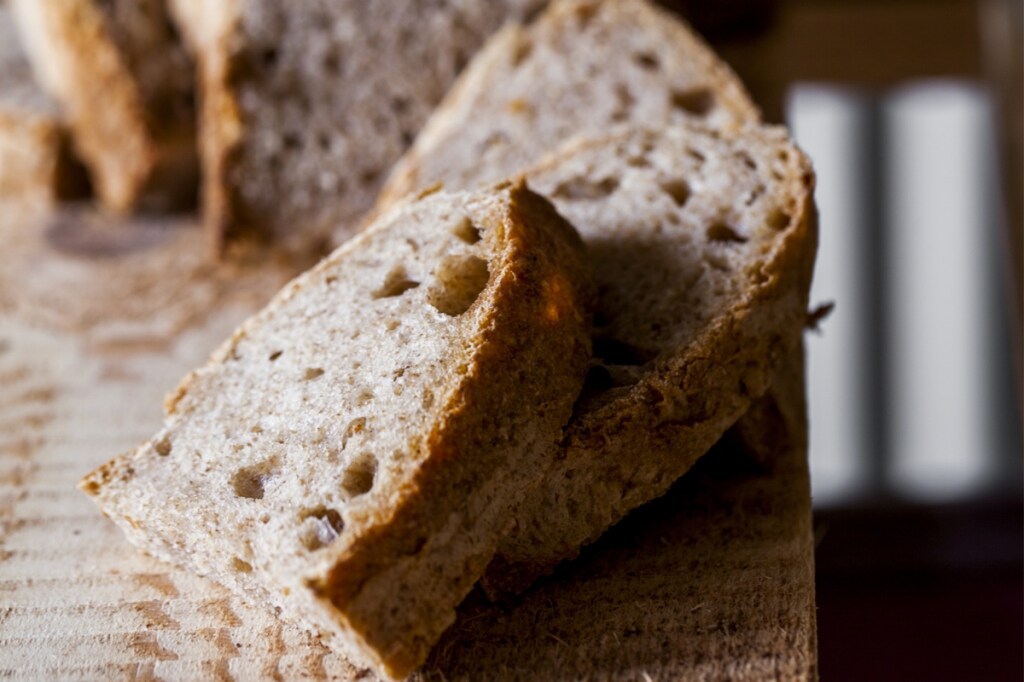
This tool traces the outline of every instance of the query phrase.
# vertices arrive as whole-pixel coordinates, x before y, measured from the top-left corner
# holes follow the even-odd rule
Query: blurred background
[[[823,680],[1024,680],[1024,527],[1022,523],[1021,237],[1022,187],[1022,3],[1018,0],[731,0],[671,3],[696,25],[743,77],[770,120],[787,122],[817,168],[821,239],[811,303],[835,306],[808,340],[811,465],[815,512],[820,671]]]

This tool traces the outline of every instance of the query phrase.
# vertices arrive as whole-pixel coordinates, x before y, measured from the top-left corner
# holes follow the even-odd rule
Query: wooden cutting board
[[[201,233],[190,221],[159,220],[118,222],[81,211],[57,214],[0,204],[0,678],[20,680],[371,679],[308,635],[235,598],[211,583],[153,560],[135,551],[74,486],[82,474],[147,437],[161,425],[161,397],[293,274],[279,263],[252,268],[215,267],[205,260]],[[801,680],[814,678],[816,656],[810,500],[803,433],[795,434],[768,465],[758,466],[723,444],[663,498],[637,511],[581,556],[511,605],[493,606],[472,594],[420,677],[431,679]],[[802,384],[800,363],[791,372],[792,385]],[[801,394],[797,422],[804,429]]]

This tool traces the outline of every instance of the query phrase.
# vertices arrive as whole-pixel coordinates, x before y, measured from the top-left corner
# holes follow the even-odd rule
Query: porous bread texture
[[[625,128],[602,137],[577,141],[526,174],[532,187],[552,199],[559,211],[578,227],[587,246],[599,295],[595,310],[594,361],[556,466],[522,510],[486,576],[485,586],[493,597],[520,591],[559,562],[571,557],[633,508],[664,493],[767,389],[780,359],[792,349],[804,324],[817,238],[812,166],[781,128],[758,127],[719,133],[694,124],[657,130]]]
[[[271,243],[293,253],[322,250],[333,230],[350,237],[363,213],[370,207],[390,167],[412,141],[421,126],[470,56],[507,19],[521,18],[544,3],[540,0],[366,2],[227,0],[203,12],[188,0],[179,0],[177,13],[199,50],[203,106],[201,127],[204,180],[204,219],[217,250]]]
[[[165,426],[150,442],[91,473],[80,485],[136,544],[158,557],[191,568],[312,628],[384,677],[402,678],[420,664],[454,616],[455,608],[484,571],[516,507],[550,465],[588,364],[590,284],[579,237],[546,201],[518,184],[472,193],[437,193],[397,205],[373,226],[286,287],[268,307],[245,323],[203,368],[191,374],[167,400]]]
[[[198,171],[195,143],[194,69],[169,19],[164,0],[11,0],[10,4],[31,61],[42,86],[60,103],[70,125],[76,150],[90,171],[97,195],[108,209],[123,212],[143,204],[147,207],[176,207],[194,201]]]
[[[53,200],[58,188],[63,131],[60,113],[55,102],[37,86],[15,30],[9,9],[0,4],[0,197],[10,197],[28,200]]]
[[[610,126],[629,122],[654,127],[696,120],[721,129],[759,120],[760,114],[736,76],[686,24],[645,0],[556,0],[531,26],[509,25],[491,39],[475,57],[419,135],[413,147],[395,167],[377,202],[382,207],[416,189],[442,181],[447,187],[464,187],[505,179],[531,165],[575,135],[603,133]]]

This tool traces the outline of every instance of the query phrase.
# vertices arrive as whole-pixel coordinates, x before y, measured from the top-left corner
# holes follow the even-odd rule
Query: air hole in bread
[[[454,235],[467,244],[472,245],[480,241],[481,235],[479,228],[473,224],[469,217],[463,217],[457,224],[452,231]]]
[[[597,13],[599,9],[599,3],[589,3],[587,4],[581,4],[576,7],[576,14],[580,22],[581,28],[586,27]]]
[[[609,365],[638,366],[644,365],[654,358],[656,354],[620,340],[608,337],[595,337],[593,341],[593,355]]]
[[[251,573],[253,569],[252,565],[245,561],[237,557],[232,559],[232,566],[233,570],[239,573]]]
[[[273,352],[268,356],[268,360],[272,362],[277,360],[283,353],[284,352],[279,350]]]
[[[485,151],[494,147],[507,145],[509,142],[509,135],[501,131],[495,131],[486,138],[482,144],[482,149]]]
[[[380,299],[400,296],[407,291],[418,287],[420,283],[414,280],[409,279],[403,266],[396,266],[387,275],[381,287],[372,293],[373,299]]]
[[[320,368],[307,368],[304,373],[303,379],[307,381],[318,379],[325,373],[324,369]]]
[[[770,228],[777,231],[781,231],[788,227],[792,220],[791,216],[783,210],[775,207],[769,214],[767,219],[767,223]]]
[[[616,106],[611,115],[612,122],[622,122],[629,118],[631,110],[635,104],[635,98],[627,85],[620,83],[615,86]]]
[[[300,539],[304,547],[310,551],[315,551],[330,544],[339,537],[344,528],[344,522],[340,514],[334,509],[319,506],[302,511],[299,516],[300,526]]]
[[[260,57],[262,64],[265,68],[273,68],[277,63],[279,59],[279,50],[275,47],[267,47],[261,52]]]
[[[414,142],[415,136],[413,132],[406,130],[402,130],[400,134],[403,147],[409,147]]]
[[[749,170],[756,170],[757,166],[753,159],[745,152],[739,152],[737,156]]]
[[[477,299],[486,286],[489,278],[489,271],[487,262],[476,256],[449,256],[438,265],[434,272],[435,282],[428,295],[428,302],[439,311],[450,316],[458,316],[467,311]]]
[[[612,194],[619,187],[619,180],[615,178],[608,178],[595,182],[588,178],[575,178],[561,183],[553,190],[551,197],[555,198],[593,200],[605,198]]]
[[[665,181],[660,184],[663,191],[671,197],[677,206],[681,207],[684,206],[691,196],[691,190],[689,185],[682,179],[674,179]]]
[[[293,133],[285,133],[282,137],[282,144],[285,149],[293,151],[297,150],[301,147],[302,141],[300,135]]]
[[[274,475],[276,467],[276,461],[272,459],[256,465],[238,470],[232,478],[232,484],[235,494],[240,497],[248,499],[262,499],[264,495],[264,487],[267,480]]]
[[[409,99],[401,96],[396,96],[391,99],[391,111],[399,115],[405,114],[408,111],[410,103]]]
[[[354,497],[368,493],[373,487],[378,465],[377,458],[371,453],[364,453],[357,458],[344,472],[341,485],[345,492]]]
[[[339,74],[341,71],[341,57],[337,52],[331,51],[326,54],[323,61],[323,65],[324,71],[328,74]]]
[[[758,184],[750,193],[745,202],[745,205],[750,206],[762,196],[766,190],[765,186],[762,184]]]
[[[349,439],[362,433],[365,429],[366,423],[367,421],[365,417],[358,417],[349,422],[343,435],[342,442],[342,448],[344,449],[347,445]]]
[[[516,44],[512,57],[512,66],[515,68],[520,66],[530,55],[533,49],[533,43],[528,39],[524,38]]]
[[[700,165],[704,163],[706,159],[705,155],[699,151],[695,149],[689,148],[686,154]]]
[[[453,65],[455,74],[461,73],[467,64],[469,59],[469,57],[465,51],[461,49],[456,49],[453,58]]]
[[[359,175],[360,183],[367,186],[376,185],[380,177],[380,171],[375,169],[371,169],[369,170],[365,170]]]
[[[169,436],[165,436],[154,444],[154,449],[159,456],[166,457],[171,453],[172,445]]]
[[[720,243],[745,243],[747,238],[738,233],[734,228],[722,222],[715,222],[707,228],[707,236],[710,241]]]
[[[671,102],[674,107],[683,111],[693,116],[702,117],[708,114],[715,104],[714,95],[708,88],[698,88],[696,89],[681,91],[673,91],[671,95]]]
[[[646,52],[642,52],[634,55],[634,61],[643,69],[651,71],[657,71],[660,67],[660,61],[654,53]]]

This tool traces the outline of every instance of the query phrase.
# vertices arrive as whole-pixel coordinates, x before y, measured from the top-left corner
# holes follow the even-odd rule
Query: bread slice
[[[757,127],[731,132],[716,132],[694,124],[658,130],[631,128],[576,142],[526,174],[533,189],[553,199],[559,211],[578,227],[588,247],[599,297],[595,312],[594,363],[567,432],[564,451],[534,500],[527,504],[487,575],[486,586],[493,596],[518,591],[593,540],[633,508],[662,494],[767,390],[780,359],[790,351],[804,325],[817,236],[811,165],[780,128]]]
[[[474,193],[434,194],[398,205],[376,224],[286,287],[267,308],[248,321],[167,399],[165,427],[149,442],[93,472],[80,485],[135,543],[156,556],[190,568],[324,632],[326,642],[340,646],[385,677],[402,678],[422,662],[489,561],[515,507],[549,467],[585,375],[589,352],[588,306],[591,294],[580,239],[549,203],[517,184]]]
[[[199,50],[203,106],[202,120],[205,220],[219,251],[232,246],[273,242],[292,252],[322,249],[333,229],[348,237],[372,202],[390,167],[398,159],[470,56],[508,18],[522,17],[544,3],[540,0],[361,2],[230,0],[200,8],[194,0],[178,0],[176,13]]]
[[[123,212],[142,203],[158,207],[178,206],[195,200],[197,161],[195,147],[194,70],[169,20],[164,0],[11,0],[10,4],[40,83],[62,106],[72,132],[76,150],[89,169],[97,195],[107,208]]]
[[[397,164],[378,202],[382,206],[416,189],[442,181],[447,187],[463,187],[502,180],[533,164],[574,135],[601,134],[611,125],[634,122],[653,127],[698,119],[711,127],[724,128],[759,121],[760,114],[736,76],[684,22],[644,0],[557,0],[529,27],[510,25],[494,36],[474,59],[427,124],[408,154]]]
[[[73,196],[84,192],[84,180],[68,146],[64,122],[57,104],[37,86],[15,30],[9,9],[0,4],[0,197],[8,197],[31,202],[37,201],[50,202],[61,196]]]

